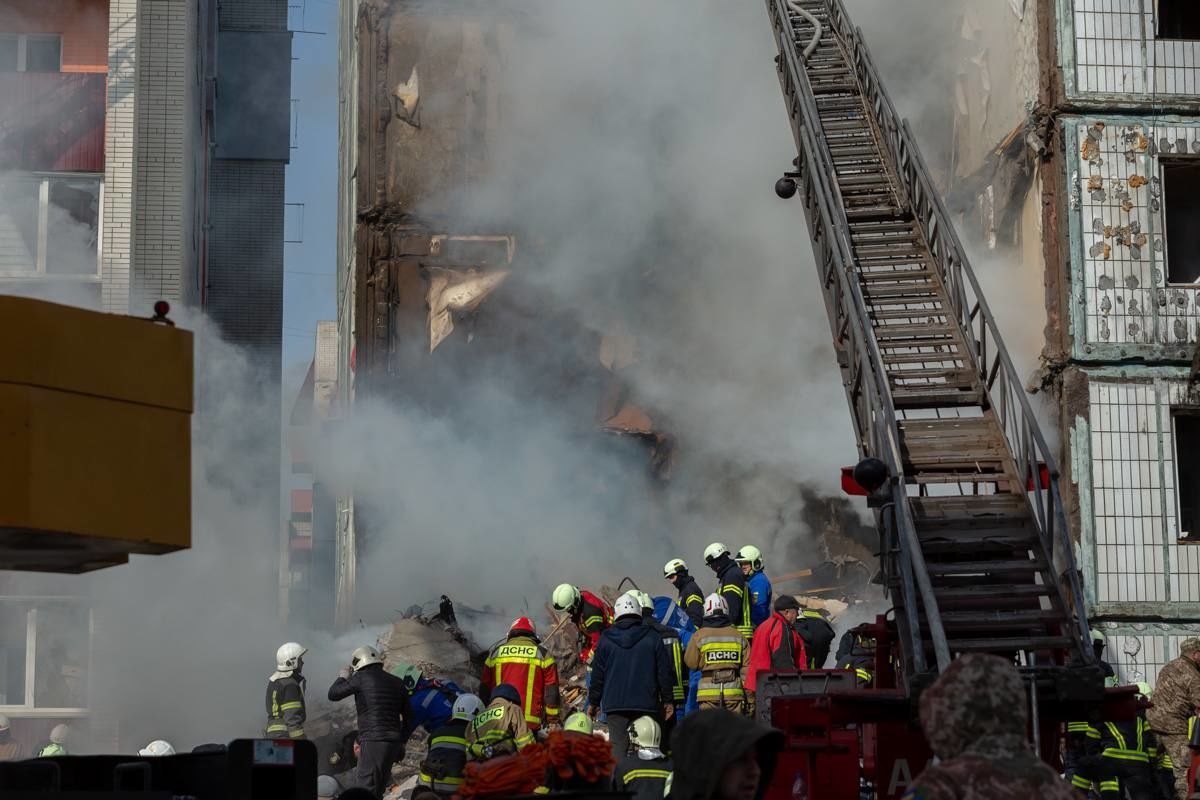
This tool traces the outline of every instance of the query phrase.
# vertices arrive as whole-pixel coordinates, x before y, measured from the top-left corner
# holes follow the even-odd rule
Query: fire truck
[[[875,668],[870,688],[861,688],[851,671],[829,671],[769,676],[760,684],[758,714],[788,736],[768,797],[831,800],[900,797],[933,756],[915,720],[919,694],[958,654],[992,653],[1017,663],[1026,685],[1031,718],[1030,740],[1046,761],[1060,765],[1060,730],[1067,719],[1126,719],[1138,710],[1131,688],[1105,690],[1100,664],[1093,652],[1079,573],[1075,565],[1056,465],[961,242],[906,122],[896,112],[867,48],[840,0],[765,0],[778,47],[777,70],[799,155],[774,188],[781,198],[801,201],[814,248],[816,263],[861,460],[847,481],[866,495],[877,523],[882,575],[893,608],[859,633],[874,644]]]

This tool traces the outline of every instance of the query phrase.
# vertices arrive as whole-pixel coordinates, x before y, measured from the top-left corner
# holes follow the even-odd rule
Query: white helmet
[[[614,606],[614,617],[619,618],[627,616],[631,616],[642,617],[642,605],[635,597],[628,593],[618,598]]]
[[[10,730],[11,725],[11,720],[6,716],[0,713],[0,731]]]
[[[664,578],[668,579],[679,572],[686,572],[688,568],[685,562],[681,559],[676,558],[669,561],[665,564],[663,569],[664,573]]]
[[[728,615],[729,611],[727,601],[719,594],[714,593],[705,598],[703,614],[705,618],[719,614]]]
[[[555,609],[562,611],[572,610],[577,607],[582,598],[578,588],[570,584],[564,583],[556,587],[552,596],[552,603]]]
[[[49,735],[50,743],[62,745],[66,743],[70,733],[70,729],[68,725],[64,724],[58,724],[52,728]]]
[[[176,755],[176,751],[170,743],[164,740],[156,740],[151,742],[143,748],[139,750],[138,755],[146,757],[150,757],[171,756]]]
[[[467,693],[459,696],[454,702],[452,712],[452,719],[467,721],[471,721],[486,707],[480,698],[473,694]]]
[[[288,642],[278,648],[276,655],[277,671],[282,672],[292,672],[299,669],[302,658],[308,650],[296,642]]]
[[[630,727],[629,738],[632,744],[637,747],[658,749],[661,744],[661,729],[658,723],[650,716],[641,716],[634,720]]]
[[[763,570],[764,566],[761,552],[757,547],[750,545],[746,545],[741,548],[734,558],[738,563],[750,563],[754,572],[759,572]]]
[[[383,660],[377,651],[373,647],[365,646],[356,649],[353,653],[351,659],[351,666],[356,672],[364,667],[375,664],[382,664]]]
[[[705,563],[711,565],[713,561],[721,557],[730,555],[729,548],[724,544],[720,542],[714,542],[707,547],[704,552],[704,557]]]

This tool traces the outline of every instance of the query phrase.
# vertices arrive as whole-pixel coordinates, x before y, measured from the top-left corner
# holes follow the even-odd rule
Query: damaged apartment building
[[[1107,654],[1123,682],[1154,681],[1159,668],[1176,654],[1180,640],[1200,630],[1200,399],[1196,358],[1200,319],[1200,200],[1200,7],[1187,0],[1009,0],[1002,25],[985,25],[968,10],[955,33],[961,56],[956,82],[952,148],[944,179],[948,196],[981,250],[993,249],[992,278],[1031,289],[1017,298],[1026,310],[998,309],[1015,336],[1046,319],[1043,359],[1031,386],[1056,406],[1072,527],[1091,621],[1109,637]],[[1032,305],[1045,285],[1045,313]]]

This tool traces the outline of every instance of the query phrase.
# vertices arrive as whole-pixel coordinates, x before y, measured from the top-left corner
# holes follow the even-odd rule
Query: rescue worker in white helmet
[[[168,742],[164,740],[156,740],[151,742],[139,750],[138,755],[145,757],[163,757],[177,755],[174,747]]]
[[[0,714],[0,761],[14,761],[23,760],[26,756],[25,751],[20,742],[12,735],[11,722],[7,716]]]
[[[731,624],[725,599],[720,594],[712,594],[705,599],[705,615],[703,627],[691,637],[684,658],[687,667],[702,672],[696,695],[700,708],[722,708],[741,713],[747,709],[747,700],[742,679],[750,656],[750,645],[740,631]]]
[[[64,756],[69,754],[67,747],[67,742],[71,732],[69,726],[65,724],[57,724],[51,730],[49,736],[49,742],[41,748],[38,753],[38,758],[45,757]]]
[[[447,798],[459,791],[464,779],[468,744],[466,736],[467,728],[484,708],[484,704],[478,696],[469,693],[461,695],[455,700],[450,720],[433,732],[429,739],[427,756],[421,764],[416,788],[412,796],[413,800],[419,800],[423,796]]]
[[[679,599],[678,604],[688,615],[692,622],[694,627],[698,629],[702,625],[703,614],[704,594],[695,580],[690,574],[686,563],[681,559],[676,558],[667,562],[664,566],[664,578],[670,582],[677,590]]]
[[[390,782],[392,765],[403,758],[406,743],[413,730],[413,713],[409,694],[403,679],[385,671],[381,655],[372,647],[359,647],[352,653],[350,665],[342,669],[328,692],[328,699],[334,703],[353,695],[355,700],[360,749],[356,784],[367,789],[380,799]]]
[[[662,749],[662,732],[657,722],[649,716],[642,716],[633,721],[629,735],[632,751],[619,761],[613,776],[613,787],[615,791],[632,792],[635,800],[660,800],[664,797],[666,784],[673,771],[671,759],[665,755]]]
[[[751,623],[755,629],[772,615],[773,595],[772,586],[764,571],[764,563],[761,552],[756,546],[745,545],[733,556],[745,576],[750,602],[750,611]]]
[[[571,584],[564,583],[557,586],[552,595],[552,603],[555,610],[567,612],[578,631],[580,654],[580,660],[585,664],[590,664],[601,635],[613,622],[613,611],[605,601],[590,591],[582,590]]]
[[[654,601],[648,593],[638,590],[634,590],[627,593],[637,599],[642,607],[643,623],[654,629],[661,639],[669,657],[674,682],[672,686],[672,696],[675,713],[663,721],[664,736],[669,742],[669,736],[684,709],[690,677],[690,672],[683,663],[683,646],[679,634],[675,629],[660,622],[654,617]]]
[[[729,548],[724,543],[714,542],[706,548],[704,554],[705,562],[718,577],[719,585],[717,593],[724,598],[730,623],[750,642],[753,629],[750,610],[751,600],[747,586],[746,578],[738,564],[731,557]],[[708,612],[706,605],[706,617]]]
[[[280,739],[286,738],[295,739],[305,738],[306,707],[304,694],[306,681],[302,673],[303,657],[308,650],[296,642],[288,642],[278,648],[276,655],[276,671],[270,676],[266,694],[267,723],[265,730],[265,737]]]

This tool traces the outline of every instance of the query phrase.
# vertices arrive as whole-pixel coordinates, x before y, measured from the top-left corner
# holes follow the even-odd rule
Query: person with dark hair
[[[793,626],[799,612],[799,603],[791,595],[782,595],[775,601],[773,614],[757,628],[752,642],[748,665],[744,678],[744,685],[751,698],[757,689],[757,672],[796,672],[806,667],[806,655],[803,641]]]
[[[759,800],[765,793],[785,738],[783,732],[758,723],[747,717],[722,709],[706,709],[689,716],[679,724],[673,740],[673,774],[669,781],[668,796],[672,800]]]

